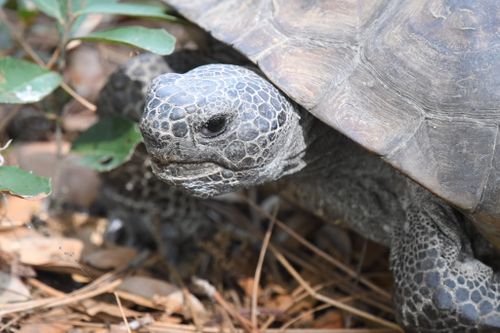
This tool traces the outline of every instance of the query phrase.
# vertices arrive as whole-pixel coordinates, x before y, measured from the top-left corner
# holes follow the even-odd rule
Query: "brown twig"
[[[122,315],[122,318],[127,329],[127,331],[128,333],[132,333],[131,329],[124,311],[123,309],[119,295],[115,292],[112,294],[114,294],[116,301]]]
[[[237,320],[246,332],[258,333],[260,331],[252,325],[252,322],[242,316],[239,312],[232,308],[230,304],[228,304],[219,292],[215,288],[215,287],[208,283],[208,281],[197,278],[193,278],[193,283],[198,286],[202,290],[203,290],[205,294],[216,302],[235,319]]]
[[[4,325],[0,326],[0,332],[5,332],[9,331],[7,329],[12,326],[16,324],[17,322],[23,318],[23,315],[16,315],[10,320],[6,323]]]
[[[239,321],[243,328],[249,332],[258,332],[258,330],[254,327],[253,327],[252,323],[245,318],[239,314],[239,312],[233,309],[225,300],[219,292],[217,292],[213,295],[213,299],[232,316]]]
[[[27,279],[27,283],[34,287],[38,289],[43,293],[50,296],[58,297],[62,297],[66,296],[66,294],[34,278]],[[101,306],[112,307],[114,316],[115,307],[114,305],[95,300],[88,299],[83,302],[70,306],[81,312],[91,313],[93,308],[97,308]],[[139,313],[129,309],[121,309],[117,307],[117,312],[119,312],[121,316],[137,316]],[[114,293],[119,294],[115,291]]]
[[[60,53],[60,48],[56,48],[56,50],[52,53],[51,57],[47,63],[46,66],[48,69],[52,69],[52,68],[55,64],[57,61],[59,57],[61,52]]]
[[[296,329],[287,329],[286,333],[394,333],[394,330],[381,328],[372,329],[374,328],[358,329],[306,329],[298,328]],[[199,331],[192,325],[186,325],[156,322],[148,327],[148,331],[155,333],[194,333]],[[204,327],[201,333],[242,333],[243,329],[237,329],[233,332],[227,329],[223,329],[219,327]],[[265,333],[283,333],[282,329],[268,329]]]
[[[331,270],[320,270],[321,273],[334,279],[339,279],[337,287],[346,292],[351,293],[358,291],[361,289],[354,284],[348,284],[350,276],[344,277],[339,275],[340,274]],[[299,265],[305,269],[313,273],[317,271],[316,267],[311,263],[291,252],[281,248],[277,247],[278,250],[287,258],[293,262]],[[381,302],[389,300],[379,298],[379,294],[378,294],[373,291],[375,297],[369,298],[363,298],[362,301],[366,303],[374,306],[384,311],[389,313],[394,314],[394,310]]]
[[[90,110],[94,112],[97,110],[97,109],[96,105],[95,105],[76,93],[71,87],[64,82],[61,82],[61,88],[64,90],[76,100],[85,107]]]
[[[254,327],[257,327],[257,313],[258,293],[263,264],[266,252],[272,235],[272,231],[275,223],[276,216],[278,212],[278,206],[276,206],[273,214],[273,218],[271,219],[266,232],[260,252],[256,269],[254,276],[253,284],[252,288],[251,309],[251,322]]]
[[[352,314],[365,319],[379,324],[385,327],[390,328],[398,332],[403,332],[399,325],[378,317],[371,314],[348,305],[316,292],[300,275],[293,267],[284,256],[280,253],[272,246],[269,246],[270,250],[277,259],[283,266],[294,278],[310,295],[312,297],[316,299],[325,303],[330,304],[338,308],[346,311]]]
[[[283,327],[279,328],[284,331],[297,322],[298,322],[303,318],[310,315],[314,314],[316,312],[324,310],[334,306],[331,304],[323,304],[318,306],[317,306],[307,311],[304,311],[294,318],[293,318],[281,326]]]
[[[276,225],[295,239],[304,246],[325,260],[338,268],[347,274],[352,278],[357,279],[367,287],[371,289],[387,299],[391,299],[391,294],[376,285],[372,282],[359,275],[355,270],[329,255],[325,252],[321,250],[305,239],[289,227],[284,223],[278,219],[276,219]],[[263,210],[257,205],[251,202],[252,201],[247,201],[251,206],[264,216],[268,218],[272,218],[272,216],[268,213]]]
[[[220,325],[220,326],[228,329],[230,333],[235,333],[237,329],[236,329],[235,325],[231,319],[231,317],[229,313],[221,306],[217,304],[215,308],[218,313],[220,313],[221,318]],[[201,332],[203,331],[203,327],[199,328],[198,326],[197,328],[197,332]]]
[[[286,313],[309,295],[299,284],[299,286],[296,291],[292,292],[291,296],[293,297],[293,300],[285,307],[280,311]],[[331,285],[333,285],[339,282],[339,279],[336,279],[311,287],[317,292]],[[261,331],[267,331],[268,327],[276,320],[276,315],[271,315],[265,323],[261,327]]]
[[[122,277],[131,270],[135,269],[146,259],[148,252],[144,251],[131,261],[127,267],[103,275],[95,280],[91,283],[71,293],[39,300],[34,300],[9,304],[0,304],[0,316],[40,308],[52,308],[75,303],[85,299],[94,297],[101,294],[113,291],[116,287],[122,283]]]
[[[309,262],[302,259],[289,252],[280,249],[287,257],[312,272],[317,271],[317,268]],[[392,311],[378,301],[368,298],[369,293],[361,293],[359,299],[364,301],[366,303],[382,309],[390,313],[394,313]],[[320,250],[293,231],[292,236],[293,237],[300,240],[302,244],[306,242],[307,247],[311,249],[315,254]],[[340,282],[348,282],[345,277],[340,277],[339,274],[331,270],[327,270],[325,274]],[[261,328],[261,332],[271,325],[275,319],[272,315]],[[254,228],[251,231],[253,235],[263,239],[264,235]],[[272,218],[271,214],[258,209],[264,216]],[[351,276],[351,278],[355,278],[359,276],[351,268],[346,267],[350,270],[354,272]],[[330,256],[324,252],[325,257],[321,256],[322,259],[328,260]],[[345,288],[347,292],[356,292],[351,288]],[[283,222],[276,220],[276,224],[284,226]],[[218,206],[210,206],[220,211],[221,211]],[[290,234],[290,229],[285,226],[286,230],[285,231]],[[382,291],[387,295],[389,294],[378,287],[374,286]],[[367,280],[360,276],[360,281]],[[381,294],[377,293],[375,297],[376,298]],[[372,282],[367,281],[369,285]],[[248,227],[248,225],[244,225],[244,227]],[[305,295],[309,295],[306,291]],[[386,300],[385,296],[382,300]],[[353,288],[359,290],[359,288]]]
[[[121,278],[89,291],[83,292],[80,290],[74,293],[61,297],[52,297],[40,300],[37,300],[22,302],[11,304],[0,305],[0,316],[2,316],[14,313],[41,308],[51,308],[70,304],[108,292],[117,287],[122,282]]]

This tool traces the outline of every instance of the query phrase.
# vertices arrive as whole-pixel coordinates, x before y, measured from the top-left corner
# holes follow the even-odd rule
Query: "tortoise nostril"
[[[227,122],[226,117],[222,116],[217,116],[210,119],[205,123],[201,129],[201,132],[204,136],[209,137],[213,137],[217,136],[221,134],[225,131]]]

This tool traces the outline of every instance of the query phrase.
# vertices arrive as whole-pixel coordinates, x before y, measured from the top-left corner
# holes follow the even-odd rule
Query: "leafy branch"
[[[38,10],[53,19],[58,31],[58,45],[53,51],[48,61],[44,61],[25,39],[22,32],[15,28],[8,18],[3,8],[6,0],[0,0],[0,20],[7,28],[10,34],[31,61],[8,57],[0,58],[0,104],[23,104],[39,102],[59,87],[87,109],[95,111],[97,106],[78,94],[62,77],[66,64],[66,53],[73,41],[81,41],[118,43],[138,48],[162,55],[170,54],[174,50],[175,38],[163,29],[154,29],[137,26],[127,26],[83,33],[79,32],[79,28],[89,14],[121,15],[148,18],[157,20],[176,21],[176,18],[165,13],[163,8],[146,4],[124,3],[113,0],[32,0]],[[126,161],[141,138],[134,126],[115,119],[115,125],[107,123],[104,127],[122,128],[129,133],[130,140],[125,140],[126,146],[122,144],[96,143],[90,146],[83,144],[88,136],[78,143],[85,153],[92,156],[101,163],[99,170],[103,170],[102,159],[98,154],[104,146],[107,154],[113,156],[113,163],[107,164],[105,168],[113,168]],[[22,196],[28,196],[13,185],[29,183],[43,185],[38,187],[39,194],[49,194],[51,185],[48,180],[26,177],[27,172],[18,168],[0,165],[0,191]],[[102,136],[93,127],[91,135],[109,140],[116,140]],[[9,189],[2,185],[7,182]],[[56,119],[60,121],[58,114]],[[113,149],[119,149],[116,153]],[[30,191],[29,196],[33,196]]]

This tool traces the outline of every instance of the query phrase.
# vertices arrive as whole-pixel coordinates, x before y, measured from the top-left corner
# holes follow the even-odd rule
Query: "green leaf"
[[[0,58],[0,103],[29,103],[36,102],[42,99],[60,85],[62,79],[60,75],[30,62],[9,57]]]
[[[13,195],[25,198],[39,198],[48,195],[51,191],[50,179],[38,176],[14,166],[0,166],[0,192],[6,192]]]
[[[165,14],[163,9],[160,7],[149,5],[138,4],[120,3],[94,3],[79,11],[74,14],[78,15],[94,13],[102,13],[120,15],[124,15],[140,17],[145,17],[162,19],[172,21],[177,19],[173,16]]]
[[[71,0],[71,7],[74,13],[78,13],[81,10],[96,3],[114,3],[117,1],[115,0]],[[75,18],[72,24],[70,31],[69,38],[71,38],[77,35],[78,30],[84,22],[87,16],[88,15],[78,15],[80,16],[75,16]]]
[[[81,156],[81,163],[98,171],[109,171],[119,166],[129,160],[133,153],[136,146],[142,139],[137,123],[131,121],[119,116],[103,116],[100,121],[81,134],[74,142],[71,150]]]
[[[137,47],[160,55],[167,55],[173,52],[175,44],[175,37],[162,29],[151,29],[138,26],[130,26],[128,27],[117,28],[104,31],[99,31],[91,33],[85,36],[74,38],[89,41],[101,41],[124,44]]]
[[[61,5],[61,0],[33,0],[38,9],[47,15],[54,18],[60,23],[62,24],[64,21],[64,14],[63,9]]]

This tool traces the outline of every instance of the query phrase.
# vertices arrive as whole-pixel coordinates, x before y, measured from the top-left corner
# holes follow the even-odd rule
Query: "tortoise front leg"
[[[466,221],[464,217],[443,202],[439,200],[423,189],[416,189],[412,195],[412,202],[407,209],[406,220],[401,224],[395,226],[394,235],[391,248],[391,266],[395,280],[395,300],[402,324],[411,332],[500,332],[500,274],[476,259],[472,252],[470,241],[464,229]]]

